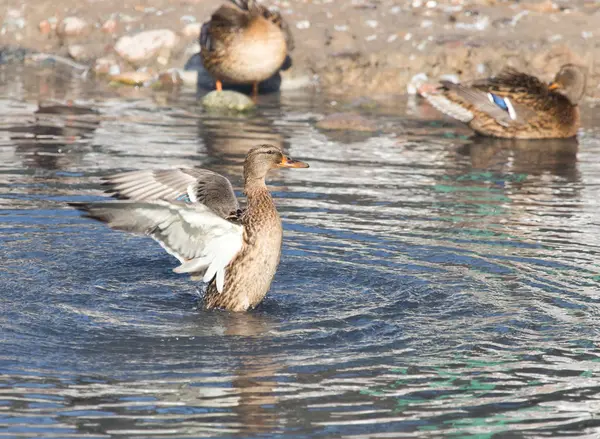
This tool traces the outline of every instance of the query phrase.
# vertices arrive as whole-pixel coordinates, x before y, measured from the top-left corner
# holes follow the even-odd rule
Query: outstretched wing
[[[222,292],[224,285],[225,269],[243,247],[243,227],[220,217],[203,204],[188,204],[161,200],[147,201],[118,201],[83,203],[71,203],[72,206],[85,213],[85,216],[108,224],[111,228],[134,233],[149,235],[161,244],[166,251],[177,258],[182,264],[173,270],[178,273],[200,273],[204,271],[203,282],[209,282],[216,276],[217,291]]]
[[[183,201],[191,203],[201,203],[205,205],[222,218],[227,218],[239,209],[239,205],[231,184],[227,178],[214,172],[203,169],[192,169],[180,168],[178,169],[133,171],[105,177],[103,184],[110,187],[105,191],[118,198],[142,201],[162,200],[173,201]]]

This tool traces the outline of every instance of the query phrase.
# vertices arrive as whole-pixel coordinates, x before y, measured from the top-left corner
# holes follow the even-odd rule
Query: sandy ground
[[[372,0],[264,0],[268,5],[280,10],[292,28],[296,41],[292,69],[284,73],[283,87],[318,86],[333,94],[382,96],[405,93],[415,75],[422,73],[431,81],[445,75],[454,75],[461,80],[491,75],[508,65],[536,74],[549,80],[563,62],[576,62],[589,67],[588,96],[600,97],[600,3],[589,1],[542,1],[516,2],[488,0],[416,0],[408,1]],[[4,48],[22,48],[73,57],[80,63],[93,65],[98,58],[119,64],[121,71],[130,71],[147,65],[158,71],[173,67],[181,68],[190,57],[199,50],[197,39],[199,24],[208,18],[223,0],[53,0],[0,0],[0,46]],[[121,36],[153,29],[170,29],[178,34],[177,44],[165,54],[143,63],[128,63],[115,53],[114,46]],[[72,35],[65,35],[60,22],[66,17],[78,17],[89,25]]]

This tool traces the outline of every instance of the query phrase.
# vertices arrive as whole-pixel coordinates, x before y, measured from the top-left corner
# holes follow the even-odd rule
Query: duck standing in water
[[[203,275],[203,281],[209,283],[205,296],[205,308],[221,308],[232,311],[244,311],[259,304],[268,291],[280,260],[282,237],[281,221],[265,181],[268,170],[276,168],[309,168],[308,164],[286,157],[276,146],[262,145],[249,150],[244,163],[244,191],[247,197],[247,208],[241,211],[230,181],[222,175],[203,169],[176,169],[156,171],[134,171],[107,177],[104,182],[110,187],[107,192],[126,200],[70,204],[85,213],[85,216],[106,223],[113,229],[148,235],[158,241],[165,250],[179,260],[181,265],[173,270],[178,273],[189,273],[195,276]]]
[[[475,81],[465,84],[457,84],[447,81],[442,81],[441,86],[436,93],[423,93],[424,97],[436,108],[443,113],[468,124],[473,130],[482,135],[505,138],[525,139],[566,138],[575,136],[580,125],[580,114],[578,105],[585,92],[587,72],[585,68],[571,64],[562,65],[551,84],[546,84],[535,77],[512,69],[507,69],[496,77]]]
[[[293,38],[287,25],[279,13],[270,11],[264,6],[259,4],[254,0],[229,0],[229,2],[220,7],[202,27],[200,36],[201,56],[205,68],[216,80],[216,90],[222,90],[222,81],[234,84],[253,84],[253,97],[258,95],[258,83],[269,78],[277,72],[285,62],[287,53],[293,49]]]

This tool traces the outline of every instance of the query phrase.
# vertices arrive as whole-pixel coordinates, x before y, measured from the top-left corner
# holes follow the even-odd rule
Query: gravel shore
[[[264,0],[268,5],[279,10],[289,23],[296,40],[292,68],[283,73],[282,88],[320,87],[331,94],[383,96],[413,92],[417,83],[449,76],[464,80],[495,74],[505,66],[510,65],[549,80],[563,63],[574,62],[589,67],[588,97],[599,97],[600,65],[598,36],[600,27],[600,3],[584,1],[549,1],[514,2],[487,0],[417,0],[407,1],[371,0]],[[158,73],[182,68],[199,49],[197,40],[201,25],[223,0],[161,0],[149,1],[115,0],[93,1],[60,0],[40,1],[2,1],[0,45],[7,54],[17,48],[61,56],[89,68],[94,72],[125,83],[141,83]]]

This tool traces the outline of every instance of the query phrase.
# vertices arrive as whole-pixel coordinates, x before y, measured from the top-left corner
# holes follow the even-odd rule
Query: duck
[[[295,160],[283,154],[282,149],[265,143],[249,150],[244,161],[243,170],[246,207],[242,210],[230,182],[226,177],[207,169],[189,168],[131,171],[105,177],[103,183],[109,188],[105,191],[118,200],[69,203],[87,217],[105,223],[113,229],[150,236],[155,240],[171,255],[178,259],[181,264],[172,271],[178,273],[187,273],[208,283],[204,297],[204,309],[218,308],[235,312],[241,312],[257,307],[269,290],[280,260],[283,233],[281,220],[265,181],[268,171],[277,168],[309,168],[307,163]]]
[[[288,58],[288,54],[294,47],[293,37],[287,24],[278,12],[274,12],[253,0],[229,0],[213,13],[210,19],[202,25],[200,39],[200,54],[204,67],[216,80],[216,91],[222,91],[224,82],[235,84],[251,84],[253,97],[258,95],[258,84],[269,78],[280,70]]]
[[[564,64],[557,73],[553,81],[548,84],[534,76],[509,68],[504,70],[497,76],[463,84],[446,81],[440,81],[440,87],[434,92],[426,92],[422,93],[432,106],[447,115],[468,124],[477,134],[501,138],[527,139],[568,138],[575,137],[580,126],[580,111],[578,105],[585,93],[587,74],[587,68],[573,64]]]

